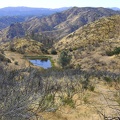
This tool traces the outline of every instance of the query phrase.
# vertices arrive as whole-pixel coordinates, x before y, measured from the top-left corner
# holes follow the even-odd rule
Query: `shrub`
[[[93,92],[95,88],[95,86],[91,85],[89,86],[89,90]]]
[[[113,51],[106,51],[106,54],[109,56],[116,55],[120,54],[120,47],[116,47]]]
[[[116,55],[120,54],[120,47],[116,47],[113,52],[114,52],[115,56]]]
[[[106,53],[109,57],[110,56],[114,55],[113,51],[106,51]]]
[[[45,48],[41,48],[41,51],[46,54],[48,54],[48,50]]]
[[[18,65],[18,62],[16,60],[14,64],[17,65]]]
[[[108,83],[112,82],[112,79],[108,77],[104,77],[104,80]]]
[[[62,65],[62,68],[65,68],[68,64],[69,66],[69,64],[71,60],[71,55],[68,54],[68,51],[63,50],[60,54],[59,59],[58,57],[58,62],[61,67]]]
[[[54,49],[52,49],[51,52],[51,54],[56,55],[57,53],[58,52]]]
[[[9,63],[11,63],[11,60],[7,58],[6,57],[6,61]]]
[[[15,48],[10,46],[10,51],[15,52],[16,51]]]
[[[0,54],[0,61],[3,61],[5,58],[3,54]]]

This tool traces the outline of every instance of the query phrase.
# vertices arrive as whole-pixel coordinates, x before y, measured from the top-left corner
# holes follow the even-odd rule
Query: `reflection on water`
[[[47,69],[52,67],[51,62],[48,58],[48,60],[45,60],[41,59],[43,60],[37,59],[33,60],[30,60],[30,61],[33,65],[43,67],[41,68]]]

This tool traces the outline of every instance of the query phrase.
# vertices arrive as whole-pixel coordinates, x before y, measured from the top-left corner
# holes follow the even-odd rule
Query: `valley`
[[[42,16],[35,15],[31,16],[29,15],[16,17],[13,21],[11,15],[7,20],[4,16],[3,21],[0,17],[0,45],[1,43],[0,52],[0,119],[3,120],[70,120],[113,120],[111,119],[120,120],[120,46],[120,11],[115,11],[111,9],[99,7],[94,8],[92,7],[73,7],[71,8],[57,9],[57,13],[50,10],[49,13]],[[42,61],[46,61],[45,65],[41,67]],[[44,68],[49,61],[49,66]],[[5,19],[10,22],[4,22]]]

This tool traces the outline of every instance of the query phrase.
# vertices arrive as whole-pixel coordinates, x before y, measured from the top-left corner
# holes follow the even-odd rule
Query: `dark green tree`
[[[71,55],[69,54],[67,50],[63,50],[60,54],[58,60],[58,64],[63,68],[67,67],[70,63],[71,59]]]

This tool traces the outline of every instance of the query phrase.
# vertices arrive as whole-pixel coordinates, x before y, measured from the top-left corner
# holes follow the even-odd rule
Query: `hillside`
[[[28,39],[30,40],[24,39],[15,39],[10,42],[3,43],[1,46],[1,49],[5,51],[7,50],[8,51],[17,52],[23,54],[28,54],[26,55],[31,54],[32,56],[32,54],[36,55],[37,54],[42,55],[44,51],[43,50],[43,44],[39,43],[41,42],[37,42],[33,40]]]
[[[40,18],[36,17],[32,18],[27,21],[23,22],[21,25],[24,30],[24,34],[31,35],[29,34],[34,33],[35,37],[39,38],[39,40],[42,33],[43,35],[53,39],[56,40],[58,40],[63,37],[76,30],[80,27],[84,25],[92,22],[101,18],[101,17],[110,16],[117,14],[120,14],[120,12],[105,8],[91,8],[89,7],[81,8],[74,7],[60,13],[56,13],[47,17]],[[6,33],[5,31],[7,30],[3,30],[1,34],[5,37],[3,39],[1,35],[0,37],[4,40],[9,40],[10,37],[6,35],[9,35],[9,31]],[[22,37],[24,35],[22,34],[18,34]],[[20,31],[19,28],[15,30],[18,31]],[[15,33],[14,37],[18,37]],[[8,29],[10,29],[9,26]],[[15,24],[14,26],[16,26]]]
[[[21,37],[25,36],[25,33],[24,28],[23,28],[21,23],[15,23],[17,24],[12,24],[8,27],[3,30],[0,31],[0,37],[1,35],[0,40],[4,42],[4,41],[8,41],[13,39],[14,38]],[[4,32],[4,33],[3,34],[3,32]]]
[[[1,8],[0,11],[0,29],[2,29],[9,26],[10,25],[14,23],[21,22],[23,22],[30,18],[35,17],[33,16],[42,17],[47,16],[53,14],[57,12],[61,12],[65,10],[70,9],[66,7],[53,9],[45,8],[38,8],[22,7],[7,7],[5,8]]]
[[[80,28],[74,32],[65,37],[53,46],[59,51],[66,49],[70,50],[73,57],[73,59],[72,64],[76,66],[77,67],[81,67],[81,68],[86,70],[91,69],[97,69],[101,70],[104,69],[110,71],[119,72],[120,67],[119,56],[114,56],[114,54],[111,58],[110,53],[115,50],[116,47],[120,48],[120,16],[118,15],[110,17],[100,19],[100,20],[94,22],[86,25]]]
[[[120,118],[120,15],[114,15],[119,13],[109,9],[99,8],[77,8],[75,7],[66,11],[42,18],[34,17],[23,23],[14,23],[0,32],[0,41],[1,45],[0,50],[0,120],[119,120]],[[44,69],[29,62],[30,59],[34,59],[37,63],[38,59],[43,62],[50,60],[53,68]],[[59,60],[66,64],[61,65]],[[55,41],[56,39],[60,39],[59,41]],[[64,50],[64,53],[60,52]]]
[[[60,13],[57,13],[47,17],[45,17],[41,19],[36,18],[29,21],[27,21],[24,23],[23,24],[24,27],[26,32],[30,33],[31,31],[35,33],[42,33],[49,36],[54,38],[55,39],[59,39],[68,34],[76,30],[80,27],[86,24],[94,21],[99,19],[99,18],[107,16],[111,16],[115,14],[120,14],[119,12],[114,11],[110,9],[102,8],[92,8],[88,7],[82,8],[74,7]]]
[[[77,49],[81,47],[85,46],[87,47],[88,45],[95,44],[97,41],[98,43],[106,41],[107,39],[118,38],[120,34],[120,28],[119,30],[120,26],[119,24],[120,20],[120,16],[118,15],[116,16],[115,16],[104,18],[101,19],[92,23],[86,25],[80,28],[74,32],[70,34],[62,39],[54,46],[58,49],[63,49],[67,48],[67,49],[71,48],[73,49]]]
[[[27,15],[26,17],[20,16],[3,16],[1,17],[0,18],[0,29],[1,29],[5,28],[9,26],[13,23],[22,22],[26,20],[27,19]]]

